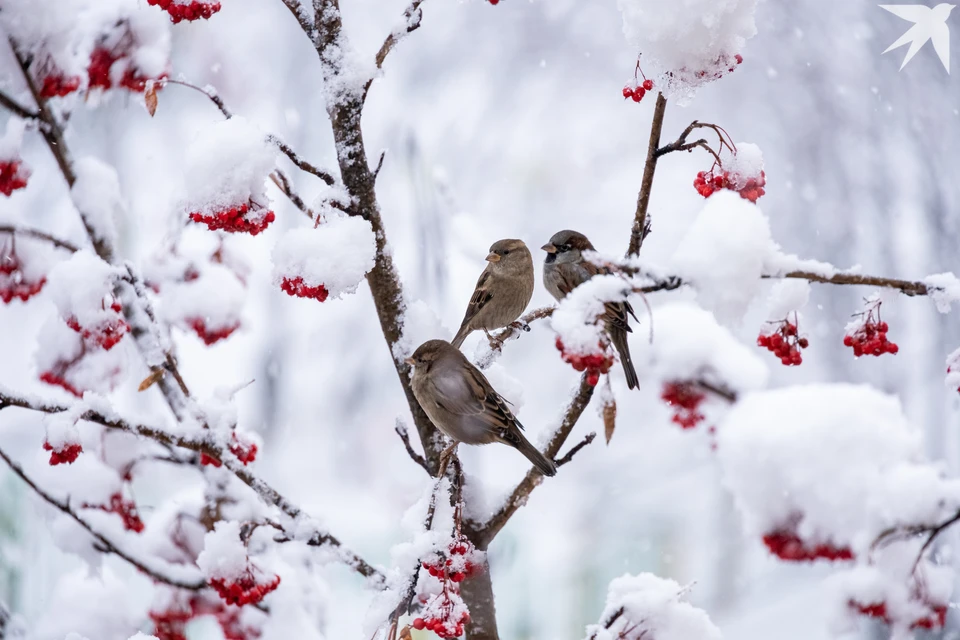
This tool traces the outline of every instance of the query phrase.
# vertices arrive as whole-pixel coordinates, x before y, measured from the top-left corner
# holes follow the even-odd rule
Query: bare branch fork
[[[232,452],[209,439],[184,436],[170,433],[160,428],[133,423],[114,417],[110,417],[91,409],[80,414],[79,419],[155,441],[163,445],[178,447],[207,455],[220,461],[224,467],[256,493],[262,501],[279,509],[288,517],[294,520],[302,520],[305,514],[297,507],[238,460]],[[358,555],[343,546],[339,539],[315,527],[314,532],[307,536],[307,543],[312,546],[322,546],[331,548],[339,559],[362,575],[379,583],[384,579],[382,572],[368,563]],[[43,403],[19,397],[0,391],[0,410],[9,407],[16,407],[48,414],[56,414],[72,411],[69,407]],[[306,537],[298,531],[298,538]],[[36,485],[29,483],[35,490]]]

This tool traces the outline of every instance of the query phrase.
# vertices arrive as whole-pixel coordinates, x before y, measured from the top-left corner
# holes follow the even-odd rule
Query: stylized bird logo
[[[927,42],[932,39],[934,48],[940,60],[949,74],[950,70],[950,54],[949,29],[946,22],[955,5],[942,3],[932,8],[924,5],[878,5],[882,8],[905,20],[915,23],[911,28],[882,53],[885,54],[909,43],[911,45],[900,68],[902,70]]]

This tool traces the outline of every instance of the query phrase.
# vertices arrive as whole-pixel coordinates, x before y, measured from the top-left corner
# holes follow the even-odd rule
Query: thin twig
[[[39,114],[24,107],[4,92],[0,91],[0,105],[1,105],[9,110],[19,117],[25,119],[39,119]]]
[[[381,68],[387,56],[400,40],[407,35],[420,27],[422,19],[422,12],[420,6],[424,0],[412,0],[411,4],[407,7],[403,14],[404,24],[400,29],[396,29],[388,35],[376,55],[375,59],[377,68]]]
[[[413,450],[409,437],[408,430],[401,420],[398,419],[395,426],[395,432],[399,435],[410,458],[427,472],[428,475],[432,475],[430,469],[424,457]]]
[[[519,337],[520,333],[524,331],[529,331],[529,325],[535,321],[551,317],[557,308],[552,306],[550,307],[542,307],[528,313],[523,316],[517,321],[506,327],[500,331],[492,335],[488,342],[491,352],[500,352],[505,342],[515,337]]]
[[[811,272],[799,271],[794,271],[781,275],[773,275],[763,276],[767,278],[775,278],[802,279],[812,282],[841,285],[857,285],[896,289],[908,296],[920,296],[929,295],[931,289],[940,290],[935,287],[930,287],[922,282],[897,279],[858,274],[840,272],[830,276],[825,276]]]
[[[176,587],[189,590],[199,590],[206,587],[206,582],[202,580],[191,582],[180,580],[164,575],[149,567],[141,561],[119,547],[95,529],[75,512],[69,505],[58,500],[42,489],[25,473],[21,466],[10,458],[4,450],[0,449],[0,456],[15,474],[23,480],[38,495],[48,503],[70,517],[95,538],[100,548],[103,552],[116,555],[156,581]]]
[[[67,241],[58,238],[46,232],[35,229],[20,227],[12,225],[0,225],[0,234],[8,233],[15,235],[23,236],[45,241],[57,247],[73,252],[79,251],[79,247]]]
[[[558,468],[570,462],[577,453],[592,442],[596,436],[596,432],[591,432],[565,455],[555,461],[556,465]]]

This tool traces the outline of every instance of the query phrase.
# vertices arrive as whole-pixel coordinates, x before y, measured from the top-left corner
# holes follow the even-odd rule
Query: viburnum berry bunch
[[[654,87],[654,83],[644,75],[640,67],[640,63],[638,59],[635,69],[634,76],[631,82],[627,83],[622,90],[623,99],[631,99],[635,102],[640,102],[648,91],[652,91]],[[638,79],[637,75],[638,73],[642,76],[643,80]]]
[[[213,616],[219,625],[225,640],[254,640],[260,636],[260,630],[254,627],[244,625],[241,621],[241,609],[227,606],[221,600],[213,600],[202,595],[191,595],[187,602],[174,601],[160,610],[150,610],[149,616],[154,625],[154,635],[160,640],[186,640],[186,626],[190,621],[203,616]]]
[[[108,505],[92,505],[88,504],[84,505],[87,508],[98,509],[110,513],[114,513],[120,516],[125,529],[136,533],[140,533],[144,530],[145,526],[139,515],[135,502],[125,499],[121,493],[117,492],[112,495]]]
[[[189,214],[190,219],[195,222],[205,224],[211,230],[220,230],[231,233],[248,233],[255,236],[265,230],[275,219],[274,211],[267,210],[251,200],[247,203],[207,213],[198,211]]]
[[[422,562],[422,566],[430,575],[443,581],[449,580],[458,583],[476,574],[480,569],[481,564],[477,557],[478,553],[474,545],[462,534],[457,534],[447,547],[446,552],[437,552]]]
[[[107,90],[114,88],[113,66],[119,63],[125,64],[117,85],[134,93],[144,93],[148,81],[156,82],[167,77],[166,72],[154,77],[143,73],[139,70],[131,56],[132,51],[125,47],[111,48],[101,44],[93,50],[88,68],[88,88]],[[158,88],[163,83],[157,83]]]
[[[301,276],[292,277],[283,277],[280,284],[282,290],[290,296],[315,299],[323,303],[327,298],[329,293],[325,286],[321,284],[313,287],[306,284]]]
[[[147,3],[152,6],[157,6],[169,14],[172,22],[176,24],[184,20],[191,21],[201,19],[208,19],[214,14],[220,11],[221,6],[220,2],[203,2],[196,0],[192,0],[189,2],[178,2],[175,0],[147,0]]]
[[[214,578],[209,581],[210,586],[214,588],[222,599],[228,604],[241,606],[249,604],[257,604],[268,594],[276,589],[279,585],[281,580],[279,574],[269,577],[262,575],[256,567],[250,565],[244,574],[238,578],[231,580],[224,578]]]
[[[67,443],[55,448],[49,441],[45,441],[43,445],[43,450],[52,452],[49,461],[49,465],[54,466],[61,464],[72,464],[83,450],[81,443]]]
[[[13,236],[10,236],[9,241],[0,246],[0,298],[5,304],[9,304],[15,297],[25,302],[42,290],[47,281],[45,276],[30,280],[24,269],[24,263],[16,251]]]
[[[899,351],[898,345],[888,340],[887,335],[889,327],[887,323],[882,321],[880,315],[880,307],[882,303],[879,298],[873,297],[867,301],[867,305],[864,311],[855,315],[855,320],[848,324],[843,342],[845,346],[852,348],[855,356],[872,355],[878,357],[886,353],[895,354]]]
[[[256,443],[240,441],[235,432],[231,434],[231,443],[228,450],[239,459],[242,464],[246,465],[253,462],[256,458],[258,447]],[[222,465],[221,461],[205,453],[201,453],[201,464],[220,468]]]
[[[699,389],[695,383],[682,381],[673,381],[664,384],[660,398],[674,410],[672,421],[683,429],[693,429],[706,418],[699,410],[706,397],[704,392]]]
[[[239,321],[217,328],[208,328],[203,318],[193,318],[186,320],[188,324],[206,345],[209,346],[229,337],[239,328],[241,323]]]
[[[470,620],[469,610],[458,592],[445,586],[442,592],[430,599],[424,607],[420,617],[415,618],[412,624],[413,628],[419,630],[425,629],[431,631],[441,638],[454,638],[463,635],[464,627]]]
[[[205,535],[203,551],[199,554],[196,561],[197,565],[208,579],[208,583],[227,604],[240,606],[259,603],[267,595],[278,588],[281,580],[279,575],[269,575],[250,560],[246,544],[247,538],[241,536],[240,522],[220,520],[216,523],[214,529]]]
[[[795,562],[810,561],[821,559],[832,561],[853,560],[855,554],[847,547],[837,547],[829,544],[821,543],[810,545],[806,544],[793,530],[778,530],[763,536],[763,542],[771,552],[782,560]]]
[[[740,196],[754,203],[765,194],[764,188],[766,184],[765,172],[761,171],[759,175],[745,178],[730,173],[715,165],[711,170],[698,172],[694,182],[694,186],[698,193],[705,198],[722,189],[726,189],[737,192]]]
[[[602,343],[598,343],[599,352],[587,354],[574,353],[567,351],[561,338],[557,336],[555,346],[561,353],[563,360],[579,372],[587,371],[587,383],[595,387],[599,382],[600,375],[608,373],[613,363],[613,358]]]
[[[798,322],[796,312],[792,323],[787,319],[770,323],[772,330],[759,335],[757,339],[757,345],[766,349],[778,357],[784,366],[797,366],[802,364],[802,356],[800,350],[809,347],[809,340],[805,337],[800,336],[798,332]]]
[[[922,629],[927,630],[941,629],[944,625],[946,620],[947,608],[946,604],[931,604],[924,602],[925,606],[930,610],[926,616],[919,617],[910,622],[909,629],[914,630]],[[880,620],[887,624],[891,624],[894,622],[888,610],[886,602],[882,601],[872,602],[864,604],[850,599],[848,606],[859,614]]]
[[[31,172],[26,168],[21,160],[18,158],[0,161],[0,192],[9,197],[15,191],[26,187]]]
[[[77,318],[73,316],[67,318],[66,323],[70,328],[81,335],[85,344],[107,350],[112,349],[129,332],[130,327],[122,315],[122,305],[110,296],[110,300],[101,301],[101,308],[105,311],[113,312],[92,327],[82,327]]]
[[[67,76],[61,72],[57,71],[53,71],[44,75],[41,80],[40,97],[47,99],[55,97],[64,97],[76,91],[80,88],[82,82],[82,78],[78,76]]]

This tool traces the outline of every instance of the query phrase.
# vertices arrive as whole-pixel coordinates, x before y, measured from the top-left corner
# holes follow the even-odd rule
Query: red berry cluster
[[[329,294],[328,290],[322,284],[315,287],[306,285],[302,277],[298,276],[294,278],[284,277],[281,282],[281,289],[291,296],[306,298],[312,298],[322,302],[326,300]]]
[[[427,629],[441,638],[455,638],[464,634],[464,627],[470,620],[469,612],[458,592],[451,590],[445,589],[440,593],[433,597],[424,608],[424,617],[417,617],[412,624],[413,628],[419,630]]]
[[[722,189],[726,189],[737,192],[741,197],[754,203],[765,194],[765,172],[761,171],[760,176],[747,178],[740,187],[741,180],[725,171],[718,173],[713,170],[698,172],[693,184],[698,193],[705,198]]]
[[[219,341],[227,338],[240,327],[240,322],[236,322],[217,329],[207,329],[205,322],[202,318],[195,318],[187,321],[189,325],[207,346],[214,344]]]
[[[423,561],[422,566],[432,576],[444,581],[449,580],[458,583],[476,574],[479,570],[479,565],[473,560],[476,549],[470,541],[463,536],[459,536],[448,545],[447,553],[438,553],[428,560]]]
[[[72,464],[83,450],[81,444],[77,443],[69,443],[55,450],[49,442],[45,441],[43,445],[43,450],[52,452],[49,461],[49,465],[54,466],[61,464]]]
[[[501,0],[487,0],[491,5],[495,6],[500,3],[498,2]]]
[[[88,68],[88,85],[90,89],[100,88],[107,91],[113,87],[113,81],[111,77],[111,70],[114,64],[126,56],[125,52],[116,52],[102,46],[98,46],[93,50]],[[159,80],[165,78],[166,74],[153,78],[140,74],[130,59],[118,86],[135,93],[143,93],[149,80]]]
[[[869,304],[868,308],[860,315],[860,322],[848,325],[846,334],[843,340],[844,345],[852,348],[855,356],[872,355],[878,357],[886,353],[895,354],[899,351],[899,346],[887,339],[888,326],[886,322],[881,321],[879,313],[881,301],[876,301]]]
[[[587,382],[592,386],[596,386],[599,382],[600,374],[607,374],[613,363],[613,358],[605,350],[602,344],[597,345],[601,352],[592,354],[585,354],[568,353],[565,349],[562,339],[558,336],[555,342],[556,348],[561,352],[562,358],[566,363],[570,364],[578,372],[587,372]]]
[[[772,333],[759,335],[757,339],[757,345],[766,349],[778,357],[784,366],[796,366],[802,364],[802,358],[800,350],[809,347],[809,340],[805,337],[799,337],[797,325],[787,320],[776,322],[776,328]]]
[[[183,20],[192,21],[200,19],[208,19],[214,14],[220,11],[221,7],[220,2],[201,2],[197,0],[193,0],[189,3],[179,3],[172,0],[147,0],[148,4],[159,7],[170,15],[171,21],[175,24]]]
[[[935,605],[930,607],[931,613],[926,616],[913,621],[910,626],[910,630],[923,629],[930,630],[942,628],[945,624],[947,609],[946,605]],[[892,621],[889,616],[885,602],[878,602],[867,604],[862,604],[850,599],[847,605],[862,615],[881,620],[889,625]]]
[[[31,282],[27,280],[22,270],[23,264],[13,247],[12,242],[0,249],[0,298],[5,304],[9,304],[15,297],[25,302],[33,296],[39,293],[46,283],[46,277],[41,277],[38,281]]]
[[[154,624],[154,635],[160,640],[186,640],[186,625],[192,620],[201,616],[214,616],[221,627],[225,640],[253,640],[261,635],[259,629],[243,626],[240,621],[241,609],[228,607],[220,601],[212,601],[202,596],[193,595],[186,604],[174,604],[162,611],[150,611],[149,616]]]
[[[246,572],[236,581],[219,578],[210,579],[209,583],[226,603],[240,606],[259,603],[265,596],[276,589],[280,583],[280,576],[275,575],[266,582],[258,582],[253,572],[253,568],[248,568]]]
[[[834,561],[855,559],[853,552],[847,547],[837,547],[827,544],[818,544],[814,546],[809,546],[793,532],[781,530],[763,536],[763,542],[771,552],[782,560],[795,562],[812,561],[819,559]]]
[[[245,216],[251,209],[251,203],[247,203],[219,211],[212,214],[206,214],[199,212],[190,213],[189,217],[194,222],[206,224],[210,230],[221,230],[233,233],[248,233],[255,236],[266,229],[268,225],[275,220],[274,212],[268,211],[256,220],[248,220]],[[258,207],[254,205],[253,210],[257,211]]]
[[[102,510],[109,513],[116,513],[121,517],[125,529],[136,533],[140,533],[144,530],[145,526],[140,517],[136,505],[133,501],[124,499],[121,493],[117,492],[111,496],[109,505],[83,505],[87,508],[94,508]]]
[[[74,331],[81,334],[86,344],[108,350],[112,349],[129,332],[130,327],[123,317],[121,305],[116,301],[111,301],[110,308],[116,315],[101,322],[93,328],[86,328],[81,326],[76,317],[67,317],[66,324]]]
[[[258,451],[258,446],[254,443],[243,443],[237,438],[236,433],[232,433],[232,441],[229,447],[229,451],[238,458],[241,463],[246,465],[254,461]],[[205,453],[201,453],[201,464],[213,466],[218,468],[222,465],[221,461]]]
[[[67,363],[58,363],[53,370],[42,372],[39,377],[40,381],[53,386],[59,386],[71,394],[78,398],[82,398],[83,392],[66,379],[66,372],[69,367]]]
[[[642,83],[638,84],[634,83],[625,85],[622,91],[623,99],[631,99],[635,102],[640,102],[644,97],[647,92],[652,90],[654,86],[653,80],[645,79]]]
[[[664,384],[661,395],[661,399],[674,409],[674,415],[671,420],[683,429],[692,429],[705,419],[704,415],[699,412],[699,407],[705,399],[705,394],[699,390],[695,384],[690,382],[669,382]]]
[[[46,75],[42,79],[40,93],[41,98],[47,99],[55,97],[63,97],[78,90],[80,87],[82,79],[78,76],[66,76],[59,72]]]
[[[7,196],[11,195],[13,191],[26,187],[30,172],[25,168],[20,160],[8,160],[4,161],[0,161],[0,192]]]

